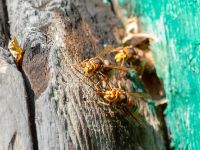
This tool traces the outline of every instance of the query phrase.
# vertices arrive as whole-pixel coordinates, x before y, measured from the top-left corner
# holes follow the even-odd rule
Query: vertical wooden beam
[[[12,56],[11,55],[7,50],[0,47],[0,109],[0,149],[24,149],[31,150],[33,149],[32,144],[32,138],[30,130],[30,125],[28,117],[28,110],[26,97],[26,93],[23,79],[21,74],[17,69]]]
[[[158,127],[156,116],[152,115],[149,109],[144,108],[144,112],[147,116],[146,120],[146,128],[138,126],[133,122],[128,122],[125,118],[115,117],[113,118],[104,116],[104,108],[98,106],[96,101],[100,98],[94,92],[92,88],[86,84],[80,85],[80,79],[84,76],[75,69],[69,67],[69,64],[76,63],[86,58],[93,56],[102,49],[104,44],[116,44],[113,32],[120,29],[120,23],[110,10],[104,6],[100,0],[93,1],[87,0],[74,0],[76,1],[64,0],[59,1],[55,0],[51,1],[39,0],[34,1],[20,0],[7,0],[10,24],[10,30],[12,35],[16,35],[20,42],[25,52],[23,64],[24,75],[27,85],[29,102],[33,103],[31,110],[32,114],[34,114],[32,122],[36,124],[36,136],[38,143],[38,148],[42,150],[57,149],[124,149],[145,149],[154,150],[163,148],[163,142]]]
[[[18,70],[16,66],[13,58],[8,50],[1,47],[6,47],[9,39],[9,30],[8,19],[5,0],[0,0],[0,149],[9,149],[7,150],[16,149],[22,149],[33,150],[32,137],[30,127],[30,123],[28,117],[28,109],[27,104],[26,93],[23,79],[21,74]]]

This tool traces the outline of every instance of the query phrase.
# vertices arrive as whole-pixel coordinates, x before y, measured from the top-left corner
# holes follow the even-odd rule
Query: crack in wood
[[[25,85],[25,87],[27,95],[27,102],[29,117],[29,123],[31,131],[32,140],[33,144],[33,150],[37,150],[39,149],[38,146],[37,132],[36,128],[35,117],[35,98],[34,100],[35,95],[30,83],[29,79],[28,78],[24,72],[23,70],[21,71]]]
[[[10,141],[8,146],[8,150],[14,150],[14,146],[16,139],[17,132],[16,130],[13,134],[13,135]]]
[[[0,25],[1,23],[0,28],[0,35],[1,33],[0,41],[0,46],[7,47],[7,46],[9,39],[10,35],[10,31],[9,29],[10,27],[8,21],[9,20],[8,17],[7,7],[6,0],[0,0]]]

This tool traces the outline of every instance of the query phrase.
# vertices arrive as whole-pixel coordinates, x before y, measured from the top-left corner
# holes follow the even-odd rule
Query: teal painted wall
[[[159,76],[163,79],[165,88],[166,95],[169,100],[167,108],[165,112],[169,129],[171,133],[172,142],[171,144],[175,149],[192,150],[196,150],[200,149],[200,0],[119,0],[120,4],[126,13],[126,15],[130,14],[126,10],[126,6],[133,7],[129,11],[131,10],[133,14],[139,17],[142,23],[144,31],[155,34],[158,38],[157,42],[151,45],[153,54],[156,64],[156,68]]]

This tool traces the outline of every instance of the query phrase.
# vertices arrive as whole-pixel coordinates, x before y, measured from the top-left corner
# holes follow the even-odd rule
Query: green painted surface
[[[167,107],[166,114],[169,129],[171,133],[172,141],[171,145],[176,149],[192,150],[196,150],[200,149],[200,86],[199,88],[200,82],[200,0],[129,0],[119,0],[122,7],[126,11],[125,5],[128,3],[133,9],[132,13],[140,18],[144,27],[144,31],[155,34],[158,38],[157,43],[152,44],[152,49],[156,64],[158,75],[163,79],[166,93],[169,102]]]

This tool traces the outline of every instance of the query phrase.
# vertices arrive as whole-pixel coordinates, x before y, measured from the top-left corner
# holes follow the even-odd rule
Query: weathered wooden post
[[[1,48],[7,45],[9,37],[9,31],[6,13],[5,5],[0,0],[0,149],[4,150],[7,149],[11,150],[12,149],[25,149],[29,150],[33,149],[32,138],[29,119],[28,115],[28,104],[26,100],[26,93],[23,79],[22,75],[16,66],[13,58],[10,52],[5,48]]]
[[[78,62],[89,56],[93,56],[102,49],[104,44],[116,44],[113,32],[121,28],[121,24],[113,14],[110,9],[104,6],[101,0],[92,1],[86,0],[87,1],[79,0],[75,1],[65,0],[42,1],[12,0],[6,0],[10,29],[10,34],[16,36],[25,52],[22,68],[22,72],[26,88],[27,97],[26,99],[29,107],[25,108],[24,116],[24,120],[30,123],[24,128],[15,124],[24,132],[29,133],[29,128],[32,134],[28,135],[19,134],[22,139],[26,137],[27,143],[18,142],[10,145],[14,149],[18,149],[20,143],[20,149],[38,149],[43,150],[74,149],[146,149],[151,150],[162,149],[164,146],[161,134],[158,128],[158,124],[150,121],[156,120],[156,116],[151,115],[148,109],[145,110],[146,116],[146,128],[132,125],[124,118],[120,118],[116,117],[112,118],[103,115],[103,109],[96,104],[98,97],[90,87],[86,84],[80,85],[79,81],[82,75],[74,69],[67,65]],[[16,90],[18,90],[19,83],[13,81],[11,84],[15,85]],[[24,98],[14,100],[19,102],[17,107],[22,107],[20,103]],[[3,125],[8,125],[3,122],[0,126],[0,132]],[[29,112],[29,120],[27,117],[25,112]],[[9,149],[9,145],[5,143],[5,148]],[[29,148],[25,146],[29,141]],[[12,142],[12,138],[7,140]],[[16,112],[17,119],[19,114]],[[0,98],[2,93],[0,90]],[[18,91],[23,93],[23,90]],[[4,144],[3,141],[0,145]]]

